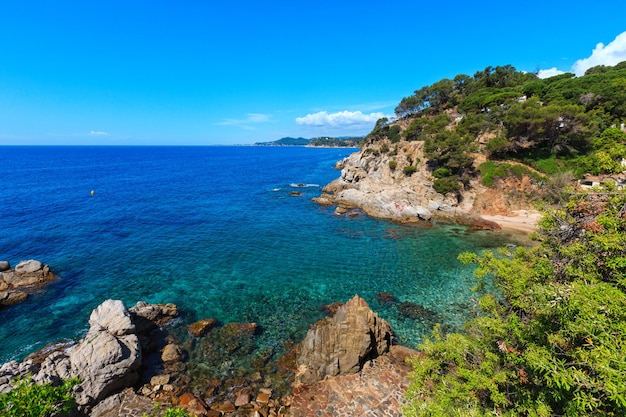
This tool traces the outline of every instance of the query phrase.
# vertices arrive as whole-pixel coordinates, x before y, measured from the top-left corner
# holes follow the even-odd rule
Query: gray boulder
[[[130,314],[122,302],[118,300],[107,300],[92,312],[90,319],[90,329],[85,337],[69,354],[72,375],[78,376],[81,382],[76,391],[76,400],[78,405],[87,408],[92,406],[112,393],[134,384],[139,379],[138,371],[141,365],[142,356],[138,336],[134,333],[135,327],[130,318]]]
[[[29,260],[25,261],[21,261],[15,268],[15,272],[20,275],[33,273],[42,269],[43,267],[42,262],[35,260]]]
[[[7,271],[11,269],[10,267],[10,263],[7,261],[0,261],[0,272],[2,272]]]

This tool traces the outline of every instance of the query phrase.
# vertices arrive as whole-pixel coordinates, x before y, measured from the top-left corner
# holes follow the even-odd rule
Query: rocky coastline
[[[526,233],[533,231],[539,217],[538,212],[522,198],[511,198],[513,194],[523,195],[524,191],[536,186],[527,182],[512,185],[513,191],[507,190],[496,192],[484,186],[477,180],[473,180],[470,187],[459,193],[438,194],[433,187],[434,179],[425,161],[423,143],[418,141],[393,144],[387,139],[365,144],[362,149],[337,162],[336,169],[341,171],[340,177],[323,187],[322,194],[312,200],[321,205],[336,206],[335,213],[339,215],[352,215],[356,209],[372,217],[406,223],[434,220],[444,220],[455,221],[478,229],[497,230],[504,229]],[[485,158],[476,155],[476,165]]]
[[[256,323],[218,323],[215,319],[205,318],[185,326],[190,338],[184,341],[169,331],[174,319],[180,320],[180,310],[173,304],[148,304],[143,301],[128,309],[120,300],[106,300],[91,312],[88,333],[79,341],[53,344],[19,362],[12,361],[0,366],[0,393],[9,391],[17,378],[29,375],[37,383],[59,383],[64,379],[78,377],[80,382],[74,389],[77,406],[76,415],[97,417],[161,415],[167,407],[181,407],[198,416],[310,416],[352,415],[360,407],[378,408],[387,415],[400,415],[402,396],[408,385],[409,366],[404,359],[418,352],[393,344],[393,332],[390,325],[370,309],[366,301],[357,295],[344,304],[333,304],[327,317],[312,325],[303,341],[291,345],[275,364],[269,364],[259,352],[254,353],[257,363],[246,372],[238,375],[232,367],[232,361],[240,352],[250,348],[250,342],[261,330]],[[197,359],[211,355],[217,356],[216,369],[220,370],[219,378],[197,378],[193,373],[203,363]]]

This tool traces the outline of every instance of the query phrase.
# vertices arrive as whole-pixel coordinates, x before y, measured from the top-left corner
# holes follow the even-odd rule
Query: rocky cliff
[[[322,195],[314,200],[321,204],[329,205],[336,204],[340,211],[353,208],[358,208],[370,216],[404,222],[415,222],[436,217],[453,217],[472,214],[476,191],[468,191],[458,196],[455,194],[441,195],[432,188],[433,178],[427,166],[423,150],[424,143],[403,141],[392,145],[389,140],[381,140],[370,144],[337,163],[336,168],[341,170],[341,176],[324,187]]]
[[[402,141],[392,144],[387,138],[368,143],[360,150],[337,162],[336,168],[341,171],[340,177],[325,186],[322,195],[312,200],[323,205],[336,205],[336,213],[341,214],[357,209],[372,217],[408,223],[435,218],[448,218],[473,227],[497,230],[501,226],[511,229],[521,229],[514,227],[517,223],[522,224],[524,232],[532,231],[539,216],[529,196],[537,196],[539,186],[525,175],[521,180],[513,177],[499,180],[491,187],[484,187],[478,178],[472,180],[469,186],[457,193],[439,194],[433,187],[434,178],[424,156],[424,141]],[[473,154],[475,168],[486,160],[483,154]]]

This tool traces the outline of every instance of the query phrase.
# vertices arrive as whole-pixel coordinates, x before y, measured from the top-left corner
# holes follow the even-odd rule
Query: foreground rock
[[[132,314],[120,300],[106,300],[92,312],[89,322],[90,327],[85,337],[78,344],[69,343],[56,345],[28,358],[22,364],[14,361],[4,364],[0,369],[0,393],[10,391],[13,379],[30,374],[35,382],[56,383],[72,377],[78,377],[81,382],[75,389],[76,402],[82,412],[88,412],[92,407],[112,394],[136,383],[139,376],[138,371],[142,364],[143,347],[140,343],[140,336],[146,337],[146,333],[139,334],[133,318],[141,324],[143,332],[148,332],[171,319],[179,313],[173,304],[151,305],[139,302]],[[153,321],[151,327],[145,324],[151,319],[159,318],[158,323]],[[147,317],[141,313],[148,313]]]
[[[12,271],[8,261],[0,261],[0,308],[14,305],[27,299],[30,291],[56,278],[56,275],[51,272],[49,267],[36,260],[21,261]]]
[[[297,360],[298,366],[296,377],[296,383],[310,384],[332,376],[358,373],[366,362],[388,352],[391,345],[392,335],[391,326],[370,309],[366,301],[357,295],[339,308],[333,316],[322,319],[309,330],[302,344],[302,350]]]

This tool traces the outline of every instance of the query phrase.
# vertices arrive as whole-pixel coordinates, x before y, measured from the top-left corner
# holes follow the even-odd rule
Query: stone
[[[11,269],[10,264],[8,261],[0,261],[0,272],[2,272],[7,271]]]
[[[397,301],[395,297],[391,294],[386,292],[380,292],[376,294],[376,299],[380,305],[387,305],[395,303]]]
[[[414,320],[421,319],[433,319],[437,317],[437,313],[429,309],[415,303],[409,302],[403,302],[398,305],[398,309],[399,313],[403,316]]]
[[[0,273],[0,292],[2,291],[6,291],[9,287],[9,286],[6,281],[2,278],[2,273]]]
[[[366,301],[356,295],[330,317],[324,318],[309,329],[303,342],[301,352],[297,359],[298,367],[295,379],[296,383],[310,384],[324,379],[329,376],[344,375],[358,372],[367,361],[375,358],[387,352],[391,344],[392,334],[391,326],[370,309]]]
[[[171,303],[165,304],[150,304],[140,301],[136,305],[130,308],[129,312],[139,334],[146,334],[151,331],[164,326],[173,320],[179,314],[177,306]]]
[[[234,403],[235,407],[240,407],[250,403],[250,394],[246,393],[244,393],[238,395]]]
[[[169,383],[171,378],[169,374],[160,374],[162,375],[157,375],[152,377],[150,381],[150,384],[154,386],[159,385],[164,385]]]
[[[261,392],[257,395],[256,400],[257,402],[261,404],[266,404],[269,402],[270,398],[270,394],[262,392]]]
[[[113,392],[135,384],[138,379],[138,371],[141,366],[142,358],[138,337],[132,332],[135,328],[130,319],[129,312],[120,300],[106,300],[92,312],[90,319],[90,328],[83,340],[69,352],[69,357],[72,375],[77,376],[81,381],[76,390],[76,403],[85,410],[99,402]]]
[[[236,409],[235,405],[231,402],[229,401],[225,401],[219,405],[217,409],[219,411],[223,413],[227,413],[235,411]]]
[[[218,320],[211,318],[206,318],[201,320],[200,320],[189,325],[187,329],[190,334],[195,337],[200,337],[204,336],[208,333],[210,329],[214,327]]]
[[[29,260],[25,261],[21,261],[15,268],[15,274],[28,274],[36,272],[42,270],[43,266],[41,262],[36,260]]]
[[[11,306],[19,303],[24,301],[28,298],[28,294],[24,292],[20,291],[5,291],[0,293],[0,305],[5,306]]]
[[[91,313],[89,323],[92,328],[106,331],[112,335],[119,336],[135,333],[136,329],[134,324],[131,320],[130,314],[121,300],[106,300]]]
[[[181,361],[184,357],[183,352],[179,346],[173,343],[170,343],[164,347],[162,352],[161,359],[164,362],[176,362]]]

